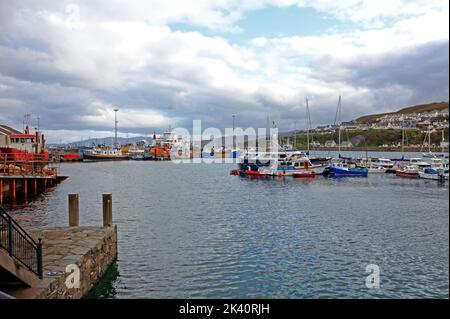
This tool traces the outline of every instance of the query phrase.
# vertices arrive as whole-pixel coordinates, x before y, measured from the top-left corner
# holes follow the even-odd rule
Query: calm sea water
[[[237,177],[227,173],[236,166],[228,164],[174,164],[167,162],[126,162],[61,164],[61,174],[71,176],[56,188],[24,207],[13,212],[24,223],[35,226],[67,225],[67,193],[80,193],[80,224],[85,225],[102,225],[101,194],[113,193],[113,216],[118,228],[119,244],[118,260],[89,297],[100,298],[449,298],[449,187],[433,181],[401,179],[388,174],[374,175],[364,178],[326,178],[320,176],[313,180],[275,179],[262,180]],[[365,284],[368,264],[377,264],[380,269],[380,289],[368,289]]]

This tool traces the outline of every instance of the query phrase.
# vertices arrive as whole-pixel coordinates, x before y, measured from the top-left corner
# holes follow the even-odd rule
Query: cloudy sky
[[[345,121],[369,113],[389,111],[414,104],[449,100],[449,0],[216,0],[126,0],[16,1],[0,0],[0,122],[20,128],[25,113],[31,114],[31,123],[35,126],[37,115],[50,142],[68,141],[112,135],[114,116],[113,108],[119,108],[119,124],[121,135],[148,134],[162,130],[169,125],[191,128],[193,118],[202,120],[204,127],[211,126],[221,128],[231,126],[232,114],[236,114],[236,124],[242,127],[264,127],[268,114],[283,131],[306,126],[304,98],[309,97],[313,126],[333,122],[338,96],[343,96],[343,117]]]

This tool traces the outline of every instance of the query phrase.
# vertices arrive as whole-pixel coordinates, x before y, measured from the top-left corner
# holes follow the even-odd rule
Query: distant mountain
[[[434,102],[436,103],[423,104],[410,107],[407,107],[395,112],[385,113],[378,114],[366,115],[354,120],[355,123],[363,124],[364,123],[370,122],[384,115],[403,114],[420,113],[434,111],[438,111],[450,108],[449,107],[449,102]]]
[[[75,147],[85,146],[90,147],[96,145],[105,145],[112,146],[114,143],[114,137],[108,137],[104,138],[93,138],[69,143],[55,144],[50,144],[50,146],[58,146],[62,145],[67,146],[77,146]],[[118,141],[119,145],[131,144],[139,141],[146,140],[148,144],[152,142],[152,138],[143,136],[139,136],[137,137],[126,138],[118,137]]]

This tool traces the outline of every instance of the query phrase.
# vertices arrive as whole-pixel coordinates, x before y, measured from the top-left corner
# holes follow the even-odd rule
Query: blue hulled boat
[[[364,167],[360,167],[358,166],[352,167],[341,165],[333,165],[328,168],[328,171],[329,175],[334,176],[354,176],[367,177],[368,175],[368,169]]]

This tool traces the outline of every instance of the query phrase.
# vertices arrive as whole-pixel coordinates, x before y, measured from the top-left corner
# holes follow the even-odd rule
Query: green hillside
[[[377,118],[385,115],[398,114],[406,114],[426,112],[433,111],[439,111],[445,109],[449,107],[449,103],[447,102],[436,102],[434,103],[426,104],[413,106],[411,107],[404,108],[396,112],[384,113],[379,114],[375,114],[363,116],[355,120],[356,123],[366,123],[374,121]]]
[[[402,129],[370,129],[366,130],[346,130],[342,132],[342,141],[351,141],[355,149],[364,149],[367,147],[371,149],[377,149],[384,144],[390,145],[394,143],[401,143],[402,139]],[[405,134],[405,146],[419,145],[419,147],[423,144],[426,137],[426,134],[419,129],[408,129]],[[333,140],[336,142],[338,141],[338,132],[323,134],[311,134],[309,139],[324,145],[326,141]],[[299,133],[296,138],[297,142],[297,148],[304,149],[307,147],[307,137],[305,133]],[[440,150],[439,146],[442,139],[442,129],[431,134],[431,144],[438,146],[438,150]],[[445,140],[448,141],[449,135],[449,131],[447,127],[444,131]],[[294,143],[296,137],[292,134],[290,137],[290,143]],[[281,139],[282,143],[287,143],[287,137],[282,137]]]

